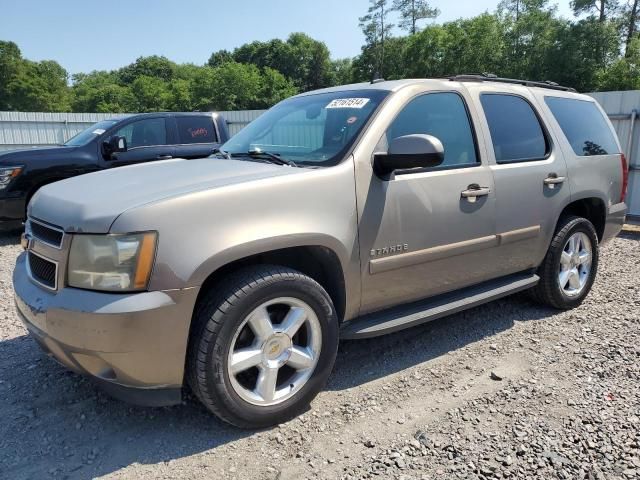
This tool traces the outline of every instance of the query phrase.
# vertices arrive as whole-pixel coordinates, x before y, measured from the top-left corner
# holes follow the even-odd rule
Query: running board
[[[424,300],[368,314],[347,323],[341,328],[340,339],[363,339],[382,335],[408,328],[474,307],[517,292],[531,288],[538,283],[539,277],[533,273],[513,275],[441,295]]]

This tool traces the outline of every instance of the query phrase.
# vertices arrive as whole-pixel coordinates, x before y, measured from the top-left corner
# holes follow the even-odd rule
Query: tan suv
[[[617,234],[624,220],[627,166],[611,124],[594,99],[551,84],[464,75],[447,80],[407,80],[351,85],[307,93],[282,101],[227,142],[216,156],[193,160],[174,159],[94,173],[45,186],[30,201],[23,253],[17,260],[14,277],[17,308],[33,337],[62,364],[93,379],[114,395],[146,406],[178,403],[185,383],[214,414],[242,428],[279,423],[299,413],[320,392],[333,366],[339,339],[370,337],[402,329],[526,289],[544,303],[562,309],[578,306],[589,292],[597,270],[599,245]]]

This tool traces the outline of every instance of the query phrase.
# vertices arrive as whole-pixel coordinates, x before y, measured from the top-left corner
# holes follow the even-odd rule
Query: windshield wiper
[[[223,150],[219,148],[216,148],[212,151],[212,155],[216,155],[218,154],[222,155],[225,159],[231,160],[231,156],[228,152]]]
[[[279,154],[274,153],[258,149],[248,150],[247,154],[249,157],[256,158],[264,159],[269,161],[272,163],[280,165],[285,165],[293,167],[299,167],[296,163],[290,160],[282,158]]]

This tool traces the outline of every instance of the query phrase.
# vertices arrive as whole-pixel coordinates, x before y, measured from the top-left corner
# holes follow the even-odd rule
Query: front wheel
[[[540,302],[559,309],[570,309],[580,305],[589,292],[594,282],[599,260],[599,253],[598,238],[594,227],[590,221],[582,217],[568,216],[561,218],[555,234],[544,260],[538,271],[540,282],[532,291],[534,298]]]
[[[189,350],[187,373],[191,388],[204,405],[222,419],[234,425],[246,428],[264,427],[280,423],[300,413],[324,386],[334,364],[338,343],[338,322],[330,297],[318,283],[299,272],[287,268],[265,266],[242,270],[226,280],[226,288],[211,291],[199,305],[195,314]]]

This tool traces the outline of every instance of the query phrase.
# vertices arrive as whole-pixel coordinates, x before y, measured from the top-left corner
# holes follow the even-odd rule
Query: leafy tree
[[[638,24],[640,12],[639,9],[640,9],[639,0],[634,0],[628,6],[625,10],[624,15],[626,18],[626,22],[627,26],[626,31],[626,43],[627,47],[625,55],[629,54],[630,50],[629,48],[632,44],[635,35],[638,30]]]
[[[163,56],[150,56],[148,57],[140,57],[133,63],[120,69],[118,72],[119,80],[124,84],[131,84],[139,77],[143,76],[157,78],[167,81],[173,79],[176,73],[177,65],[173,62]]]
[[[575,15],[579,15],[583,13],[589,13],[596,12],[600,22],[604,22],[606,20],[609,13],[617,8],[617,0],[571,0],[571,6]]]
[[[223,64],[234,60],[233,54],[227,50],[219,50],[219,51],[212,53],[207,63],[211,67],[217,67]]]
[[[431,7],[427,0],[393,0],[392,9],[398,11],[400,15],[399,27],[407,31],[411,34],[417,33],[417,24],[419,20],[436,18],[440,13],[439,9]]]
[[[394,25],[388,22],[388,18],[390,11],[388,4],[388,0],[369,0],[370,4],[367,14],[359,18],[360,26],[365,36],[366,43],[362,51],[372,49],[373,56],[372,62],[368,66],[372,75],[377,75],[384,76],[385,50],[385,42],[389,35]]]
[[[635,37],[627,47],[627,51],[625,56],[617,60],[608,68],[600,72],[598,90],[605,91],[628,90],[635,90],[640,89],[640,38]]]
[[[0,41],[0,110],[13,110],[12,102],[13,103],[12,93],[9,88],[10,81],[16,76],[22,60],[21,53],[17,45],[13,42]]]
[[[342,59],[338,59],[331,62],[331,76],[330,85],[343,85],[351,83],[354,81],[353,60],[349,58],[344,58]]]
[[[599,87],[601,74],[614,63],[619,56],[620,46],[620,39],[616,25],[609,21],[601,22],[596,17],[590,17],[574,23],[566,22],[559,31],[557,37],[555,45],[548,51],[545,63],[549,65],[548,72],[548,78],[563,85],[571,86],[581,91],[593,91]]]

